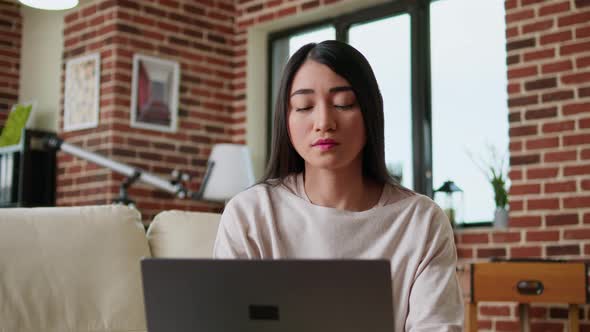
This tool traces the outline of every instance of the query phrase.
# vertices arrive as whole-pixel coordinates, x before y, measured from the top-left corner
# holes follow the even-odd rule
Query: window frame
[[[277,40],[299,33],[331,25],[335,28],[337,41],[348,42],[348,30],[352,25],[365,23],[397,15],[406,14],[410,15],[411,69],[411,106],[413,166],[414,190],[432,198],[434,194],[432,186],[432,139],[430,46],[430,15],[429,10],[431,2],[439,0],[397,0],[391,2],[363,9],[355,12],[327,18],[306,24],[297,26],[269,34],[267,41],[267,64],[268,72],[267,100],[268,104],[267,115],[267,160],[270,155],[271,141],[272,117],[274,105],[272,105],[272,81],[273,43]]]

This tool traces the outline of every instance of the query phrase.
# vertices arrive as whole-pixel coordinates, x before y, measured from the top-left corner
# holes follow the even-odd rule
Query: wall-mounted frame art
[[[99,106],[100,84],[100,53],[92,54],[67,60],[66,67],[65,81],[64,112],[63,127],[64,131],[70,131],[97,127],[99,122]]]
[[[135,54],[133,60],[132,86],[131,107],[131,127],[163,131],[166,132],[175,132],[177,128],[178,104],[179,78],[179,66],[178,62],[160,59],[155,57]]]

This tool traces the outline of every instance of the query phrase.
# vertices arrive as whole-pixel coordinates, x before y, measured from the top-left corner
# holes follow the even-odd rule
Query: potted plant
[[[494,218],[494,226],[498,228],[506,228],[508,225],[508,213],[507,209],[508,201],[508,193],[506,189],[506,178],[501,170],[503,169],[495,170],[491,168],[491,176],[488,178],[493,187],[494,192],[494,196],[496,207]]]
[[[490,145],[489,144],[488,149],[490,152],[490,158],[488,161],[482,160],[479,162],[474,159],[470,153],[470,157],[487,178],[494,192],[494,199],[496,208],[494,214],[494,227],[499,228],[506,228],[508,225],[508,212],[507,208],[508,204],[507,178],[504,167],[505,156],[500,157],[494,146]]]

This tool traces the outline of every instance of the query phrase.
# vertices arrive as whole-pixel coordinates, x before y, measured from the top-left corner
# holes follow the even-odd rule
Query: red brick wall
[[[510,228],[505,230],[480,230],[460,231],[457,236],[458,252],[464,263],[486,259],[492,256],[511,258],[531,257],[582,260],[590,260],[590,0],[506,0],[506,22],[510,135],[511,171]],[[481,330],[518,331],[518,311],[515,305],[490,305],[479,307]],[[535,306],[532,311],[533,331],[565,331],[567,311],[565,306]],[[586,305],[581,312],[583,331],[590,331],[590,313]]]
[[[199,187],[212,144],[232,141],[232,124],[243,120],[234,120],[232,87],[234,52],[232,43],[234,10],[233,1],[187,1],[163,0],[157,1],[99,0],[82,7],[65,17],[64,42],[64,59],[97,52],[101,54],[100,124],[98,128],[62,133],[66,141],[117,160],[165,177],[175,168],[191,173],[196,179],[192,184],[193,191]],[[130,127],[130,115],[132,60],[134,53],[138,53],[178,61],[181,67],[178,127],[177,133],[167,133]],[[116,197],[122,176],[61,153],[59,157],[58,205],[81,205],[110,202]],[[170,195],[144,184],[135,184],[130,191],[131,197],[136,201],[145,221],[161,210],[172,209],[218,211],[221,205],[187,200],[175,199]]]
[[[197,180],[192,189],[199,187],[212,144],[227,141],[245,143],[246,29],[250,25],[317,7],[319,2],[296,1],[288,3],[280,1],[261,1],[203,0],[160,0],[144,1],[122,0],[98,0],[76,10],[65,18],[64,41],[64,60],[96,52],[101,52],[101,78],[100,123],[99,128],[61,133],[67,142],[164,176],[176,167],[193,174]],[[181,69],[179,131],[174,134],[131,128],[129,117],[132,59],[134,52],[180,61]],[[108,203],[117,197],[121,176],[60,152],[58,166],[58,205],[79,205]],[[219,210],[220,206],[174,199],[169,195],[144,185],[134,185],[130,193],[147,221],[158,211],[172,208],[206,210]]]
[[[0,0],[0,127],[2,127],[13,104],[18,101],[19,78],[20,55],[22,27],[22,18],[20,12],[20,6],[14,2],[10,1]]]

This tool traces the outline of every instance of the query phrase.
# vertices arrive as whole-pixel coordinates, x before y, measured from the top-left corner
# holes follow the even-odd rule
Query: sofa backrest
[[[138,211],[122,206],[104,206],[0,209],[0,332],[20,332],[57,331],[62,332],[97,331],[106,332],[146,331],[140,272],[140,258],[151,256]]]
[[[213,253],[213,247],[221,214],[211,213],[178,211],[174,210],[159,213],[152,222],[147,232],[147,236],[151,251],[153,257],[184,258],[211,258]]]

